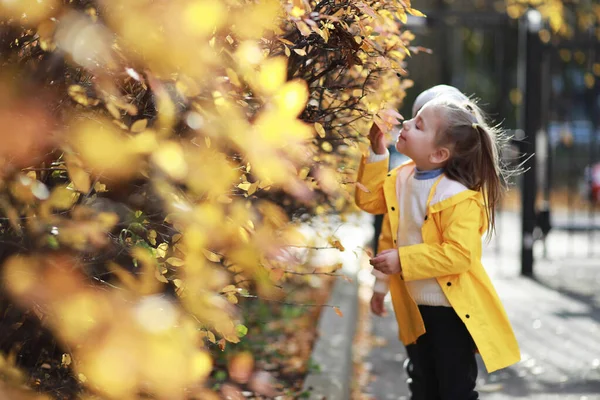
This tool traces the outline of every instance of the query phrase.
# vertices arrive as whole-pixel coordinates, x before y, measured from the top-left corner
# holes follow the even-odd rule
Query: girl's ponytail
[[[445,115],[438,141],[441,145],[447,145],[451,150],[451,156],[445,168],[445,173],[448,177],[461,183],[470,189],[481,192],[484,198],[488,229],[485,239],[489,240],[495,231],[495,211],[504,191],[504,172],[500,164],[500,146],[504,139],[501,132],[485,124],[481,110],[475,105],[470,102],[465,105],[453,103],[440,103]]]
[[[485,127],[477,123],[473,123],[472,127],[479,139],[481,145],[476,162],[475,170],[479,171],[481,186],[481,190],[484,197],[485,207],[488,226],[486,238],[488,241],[495,232],[496,212],[496,207],[500,202],[504,188],[500,165],[498,147],[491,132]]]

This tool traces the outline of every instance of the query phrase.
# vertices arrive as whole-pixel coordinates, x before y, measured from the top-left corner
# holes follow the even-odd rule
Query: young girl
[[[475,388],[477,373],[475,350],[479,351],[489,372],[506,367],[519,361],[520,355],[516,340],[505,312],[481,263],[482,234],[494,232],[495,210],[502,188],[495,132],[482,122],[480,110],[470,102],[459,103],[451,100],[435,99],[425,104],[412,120],[405,121],[396,145],[398,151],[410,157],[411,161],[387,172],[388,157],[382,132],[373,126],[369,135],[371,144],[370,157],[363,157],[357,178],[368,190],[357,189],[355,195],[356,203],[361,209],[374,214],[388,214],[393,248],[381,252],[370,261],[375,269],[390,276],[390,291],[402,342],[406,345],[413,367],[421,382],[413,393],[413,399],[440,399],[465,400],[479,398]]]

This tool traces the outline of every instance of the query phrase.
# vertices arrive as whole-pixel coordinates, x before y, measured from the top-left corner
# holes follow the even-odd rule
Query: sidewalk
[[[514,215],[503,219],[500,232],[502,245],[498,252],[493,249],[499,244],[493,242],[488,246],[484,263],[505,306],[521,347],[522,361],[514,366],[488,375],[481,363],[478,384],[481,399],[497,400],[520,399],[545,400],[585,400],[600,399],[600,263],[596,260],[555,258],[555,261],[538,261],[535,266],[536,280],[519,277],[519,226],[515,224]],[[397,328],[388,297],[387,304],[390,315],[384,318],[372,317],[372,333],[382,345],[373,348],[366,360],[371,369],[372,380],[365,391],[375,400],[408,399],[407,377],[402,367],[405,357],[405,350],[397,338]],[[564,239],[559,231],[549,239],[550,254],[560,252],[564,246]]]

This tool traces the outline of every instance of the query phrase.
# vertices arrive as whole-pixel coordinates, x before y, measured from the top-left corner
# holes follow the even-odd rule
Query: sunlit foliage
[[[350,208],[359,142],[373,120],[386,131],[401,117],[395,112],[411,82],[405,78],[404,59],[419,49],[409,47],[413,35],[402,27],[408,14],[421,16],[407,1],[309,0],[119,0],[34,0],[18,1],[0,0],[0,199],[2,254],[2,295],[48,327],[65,352],[64,365],[92,393],[111,399],[133,399],[143,394],[162,399],[213,398],[203,383],[213,367],[211,353],[241,340],[247,330],[235,306],[240,296],[255,294],[266,298],[281,296],[273,282],[287,279],[287,271],[301,268],[295,249],[309,243],[293,229],[298,222],[312,215],[342,212]],[[251,354],[232,360],[232,379],[251,375]],[[343,247],[333,238],[332,247]]]
[[[549,41],[552,34],[557,34],[563,37],[572,37],[576,31],[584,32],[589,31],[600,41],[600,4],[594,1],[558,0],[506,0],[506,6],[508,14],[513,18],[519,18],[529,9],[533,8],[539,11],[544,21],[547,22],[548,27],[541,30],[540,35],[544,41]]]

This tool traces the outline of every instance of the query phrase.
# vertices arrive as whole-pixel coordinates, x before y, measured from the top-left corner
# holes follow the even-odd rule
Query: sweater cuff
[[[376,279],[384,281],[388,281],[390,280],[390,276],[379,271],[373,268],[371,272],[372,275],[375,276]]]
[[[387,294],[389,290],[389,281],[385,280],[376,279],[373,289],[374,292],[383,294]]]
[[[373,163],[385,160],[389,157],[389,152],[386,148],[386,152],[383,154],[378,154],[374,153],[374,152],[370,146],[369,147],[369,154],[367,159],[367,163]]]

